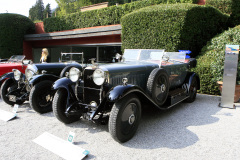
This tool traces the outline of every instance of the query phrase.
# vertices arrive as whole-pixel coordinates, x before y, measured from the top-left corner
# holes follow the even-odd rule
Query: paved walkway
[[[68,125],[64,125],[55,118],[52,112],[41,115],[35,112],[30,108],[28,102],[19,107],[18,118],[8,122],[0,121],[0,159],[7,160],[30,160],[34,159],[45,160],[58,160],[63,159],[31,141],[46,131],[62,139],[66,139],[70,131],[75,132],[75,145],[90,151],[89,156],[85,159],[100,159],[109,160],[118,159],[122,160],[137,159],[143,160],[147,159],[160,160],[201,160],[205,159],[218,160],[240,160],[240,106],[235,109],[219,108],[218,105],[220,97],[204,95],[198,95],[196,101],[190,104],[186,103],[182,103],[167,111],[161,111],[152,109],[144,110],[141,122],[137,133],[130,141],[120,144],[114,141],[111,137],[108,131],[108,126],[97,125],[87,121],[83,120]],[[13,109],[0,100],[0,110],[10,111]]]

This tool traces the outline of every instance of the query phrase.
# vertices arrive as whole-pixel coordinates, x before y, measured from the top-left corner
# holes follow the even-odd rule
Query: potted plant
[[[235,88],[234,103],[238,102],[240,97],[240,81],[237,81]],[[221,93],[222,93],[222,89],[223,83],[222,81],[217,81],[218,86]]]

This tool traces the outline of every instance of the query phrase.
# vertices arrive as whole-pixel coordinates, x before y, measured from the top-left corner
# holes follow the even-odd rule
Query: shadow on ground
[[[122,145],[133,148],[153,149],[156,148],[165,148],[165,147],[173,149],[184,148],[192,145],[196,143],[199,139],[197,135],[188,129],[189,126],[198,126],[210,124],[217,122],[220,119],[213,117],[217,112],[221,110],[216,103],[218,97],[208,96],[202,95],[198,95],[196,101],[192,103],[181,103],[170,109],[166,111],[162,111],[153,109],[144,110],[143,113],[141,122],[137,133],[133,139],[128,142]]]

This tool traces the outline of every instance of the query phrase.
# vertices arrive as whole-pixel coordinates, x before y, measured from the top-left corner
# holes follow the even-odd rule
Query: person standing
[[[40,59],[40,63],[45,63],[49,62],[49,54],[47,48],[43,48],[42,51],[41,58]]]

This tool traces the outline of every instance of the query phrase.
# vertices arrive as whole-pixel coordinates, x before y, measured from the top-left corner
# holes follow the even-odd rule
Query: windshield
[[[124,55],[123,56],[125,61],[140,61],[157,60],[161,60],[164,53],[164,50],[147,49],[125,49]]]
[[[184,52],[164,52],[164,50],[162,49],[125,49],[124,55],[123,56],[123,60],[126,61],[147,61],[155,63],[159,63],[159,65],[162,61],[171,62],[184,62],[185,60],[186,53]]]
[[[26,57],[23,55],[13,55],[13,57],[12,55],[8,61],[9,62],[17,62],[21,61]]]
[[[125,49],[123,57],[125,61],[135,61],[139,59],[140,51],[141,50],[135,49]]]
[[[181,62],[185,62],[186,53],[184,52],[165,52],[165,55],[168,56],[168,57],[170,61]]]
[[[66,62],[73,61],[81,63],[83,62],[83,53],[61,53],[61,62]]]

